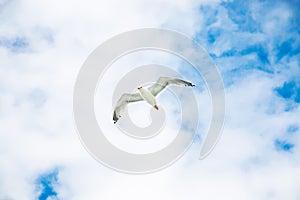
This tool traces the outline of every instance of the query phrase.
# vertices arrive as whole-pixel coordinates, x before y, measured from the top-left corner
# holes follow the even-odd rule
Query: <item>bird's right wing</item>
[[[127,104],[130,103],[134,102],[141,101],[143,100],[142,96],[138,93],[131,94],[125,93],[120,97],[120,98],[117,103],[114,110],[113,119],[114,123],[116,123],[119,119],[120,118],[123,111]]]
[[[147,89],[153,94],[151,95],[156,96],[169,85],[189,86],[195,86],[195,85],[187,81],[175,78],[167,77],[161,77],[158,79],[159,80]]]

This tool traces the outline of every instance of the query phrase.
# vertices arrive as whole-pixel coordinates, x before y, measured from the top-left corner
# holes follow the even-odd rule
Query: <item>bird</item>
[[[117,103],[114,109],[113,118],[114,124],[119,120],[127,104],[140,101],[145,101],[157,110],[159,109],[157,105],[156,98],[167,86],[172,85],[185,86],[189,86],[194,87],[195,85],[187,81],[176,78],[168,77],[159,77],[159,78],[156,83],[147,88],[145,88],[141,86],[137,88],[138,92],[136,93],[126,93],[122,94]]]

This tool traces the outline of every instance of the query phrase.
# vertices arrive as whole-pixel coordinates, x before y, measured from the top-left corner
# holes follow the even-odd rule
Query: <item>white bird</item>
[[[128,103],[136,102],[145,100],[148,103],[156,109],[158,110],[158,108],[155,97],[163,90],[169,85],[190,86],[192,87],[196,85],[180,79],[168,77],[160,77],[157,82],[152,85],[148,88],[138,87],[138,93],[128,94],[130,93],[125,93],[121,96],[116,105],[114,110],[113,119],[114,123],[116,123],[119,119],[124,109]]]

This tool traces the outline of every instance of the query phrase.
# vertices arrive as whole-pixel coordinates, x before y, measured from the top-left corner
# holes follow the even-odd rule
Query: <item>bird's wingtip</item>
[[[196,85],[192,83],[188,83],[187,86],[195,87],[194,86]]]
[[[113,118],[114,123],[115,125],[118,120],[118,118],[116,112],[114,112],[113,117]]]

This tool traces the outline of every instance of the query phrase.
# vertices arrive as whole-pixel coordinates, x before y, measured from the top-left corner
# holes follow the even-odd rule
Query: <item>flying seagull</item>
[[[134,93],[130,94],[129,93],[125,93],[120,97],[114,110],[113,119],[114,123],[116,123],[119,119],[124,109],[128,103],[136,102],[141,101],[145,101],[155,108],[157,110],[159,109],[158,108],[155,97],[169,85],[190,86],[192,87],[196,85],[180,79],[168,77],[160,77],[157,82],[152,85],[148,88],[138,87],[138,93]]]

